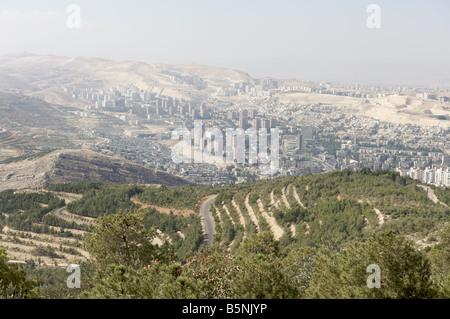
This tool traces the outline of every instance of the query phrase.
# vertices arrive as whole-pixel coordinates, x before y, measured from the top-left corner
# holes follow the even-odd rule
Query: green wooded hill
[[[449,190],[431,188],[439,200],[433,203],[419,182],[390,171],[362,169],[359,173],[347,170],[315,175],[269,179],[250,183],[217,187],[191,186],[149,186],[90,182],[80,182],[47,186],[43,189],[25,193],[10,191],[0,192],[0,229],[7,228],[30,235],[34,232],[83,240],[84,244],[79,249],[88,252],[91,259],[79,262],[90,263],[89,269],[94,269],[90,283],[85,289],[84,297],[118,298],[125,297],[149,297],[264,298],[335,297],[339,298],[416,297],[444,296],[448,287],[450,262],[446,235],[450,226]],[[422,265],[415,274],[429,279],[430,283],[421,283],[422,290],[407,295],[408,289],[384,294],[362,292],[352,286],[335,292],[325,284],[330,282],[342,286],[343,277],[333,278],[344,265],[358,265],[353,279],[366,275],[365,269],[351,258],[364,255],[368,262],[376,257],[367,252],[368,247],[390,251],[403,249]],[[162,296],[156,295],[157,288],[148,286],[146,291],[132,292],[134,286],[128,281],[130,291],[122,294],[112,290],[107,280],[118,281],[152,276],[158,274],[167,274],[166,282],[160,282],[176,290]],[[199,211],[201,201],[212,195],[217,196],[210,209],[215,225],[214,246],[206,248]],[[276,276],[248,291],[256,265],[267,268],[263,271]],[[54,215],[54,210],[64,208],[74,216],[98,220],[89,226],[73,220],[69,222]],[[224,276],[214,279],[228,282],[220,292],[205,272],[206,262]],[[389,258],[378,262],[385,263],[392,277],[398,270]],[[40,284],[48,297],[58,295],[43,280]],[[78,194],[78,199],[66,204],[60,194]],[[125,246],[115,234],[130,238],[130,243]],[[248,273],[234,274],[232,267],[248,269]],[[36,246],[33,251],[36,256],[49,250]],[[219,263],[218,259],[229,260],[230,269]],[[29,272],[41,278],[39,267]],[[184,294],[177,290],[190,286]],[[60,252],[70,252],[69,248],[60,248]],[[280,283],[273,287],[277,275]],[[159,246],[155,244],[155,238],[159,238]],[[2,242],[11,236],[3,236]]]

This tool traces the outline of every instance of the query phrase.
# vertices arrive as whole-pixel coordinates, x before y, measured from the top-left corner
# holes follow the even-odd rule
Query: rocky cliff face
[[[38,187],[51,184],[66,183],[77,181],[94,181],[151,184],[178,185],[193,184],[186,180],[175,176],[138,165],[117,157],[113,157],[104,155],[90,151],[82,150],[62,150],[53,152],[39,158],[8,164],[0,164],[0,191],[8,189],[16,189]]]

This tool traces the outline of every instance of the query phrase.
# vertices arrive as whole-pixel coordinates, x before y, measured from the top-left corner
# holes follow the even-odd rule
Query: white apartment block
[[[432,168],[428,167],[424,169],[414,167],[409,169],[409,170],[398,168],[395,170],[402,176],[408,176],[413,179],[419,180],[423,183],[430,184],[440,187],[445,186],[450,188],[450,168],[443,169],[441,168],[435,169],[437,168]]]

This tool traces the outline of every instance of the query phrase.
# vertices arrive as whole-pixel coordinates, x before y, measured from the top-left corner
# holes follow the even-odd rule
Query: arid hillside
[[[119,85],[133,85],[141,89],[190,100],[204,98],[216,93],[222,86],[230,86],[233,82],[252,81],[251,77],[247,73],[229,69],[196,64],[182,65],[172,65],[127,61],[115,61],[96,58],[44,56],[28,54],[0,56],[0,70],[8,80],[11,89],[21,89],[45,100],[50,103],[76,104],[76,101],[71,101],[60,96],[62,86],[68,86],[82,88],[94,87],[99,88],[107,88]],[[7,83],[2,86],[8,88]],[[0,76],[0,86],[2,81]]]
[[[63,150],[53,152],[38,158],[30,159],[8,164],[0,164],[0,190],[29,188],[40,187],[46,185],[79,181],[95,181],[123,183],[159,184],[170,185],[186,185],[191,183],[183,179],[138,165],[117,157],[112,157],[85,150]]]

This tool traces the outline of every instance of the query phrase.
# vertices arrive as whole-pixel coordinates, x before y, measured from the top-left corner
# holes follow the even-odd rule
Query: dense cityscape
[[[270,79],[263,79],[260,84],[238,83],[234,85],[233,94],[249,96],[245,101],[233,102],[221,99],[210,98],[205,101],[194,102],[157,94],[132,87],[118,87],[107,90],[63,88],[67,94],[86,103],[85,111],[75,111],[78,116],[89,117],[101,112],[121,120],[127,127],[124,134],[110,135],[99,130],[95,133],[108,141],[94,146],[93,150],[106,154],[121,156],[131,161],[183,177],[202,184],[220,185],[245,182],[268,177],[259,175],[255,165],[229,165],[222,167],[204,163],[174,164],[170,156],[171,148],[167,142],[171,140],[171,132],[177,127],[192,129],[194,120],[202,120],[205,127],[217,127],[224,132],[227,128],[260,129],[280,128],[280,168],[274,176],[292,176],[344,169],[359,170],[363,168],[393,170],[430,184],[441,186],[450,186],[449,164],[450,164],[448,129],[443,128],[385,122],[366,116],[346,114],[341,106],[330,107],[318,104],[285,103],[269,98],[275,90],[290,90],[310,93],[346,95],[360,98],[362,105],[373,93],[382,96],[404,92],[414,92],[423,99],[433,99],[448,102],[448,90],[436,89],[423,93],[423,89],[403,88],[371,88],[361,89],[358,85],[342,88],[325,85],[323,91],[313,85],[302,87],[280,87]],[[160,128],[159,132],[149,130],[151,126]],[[227,90],[222,89],[216,94],[221,95]],[[252,99],[251,96],[267,97]]]

